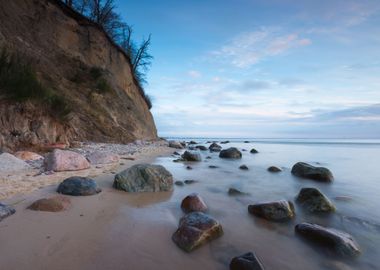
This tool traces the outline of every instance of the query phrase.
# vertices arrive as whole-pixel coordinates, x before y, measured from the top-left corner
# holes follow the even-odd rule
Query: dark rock
[[[11,215],[13,215],[16,211],[13,207],[0,203],[0,221],[1,221],[6,218],[10,216]]]
[[[232,196],[241,195],[247,195],[247,193],[241,191],[235,188],[229,188],[228,193],[228,194]]]
[[[316,224],[306,223],[296,224],[295,231],[303,237],[316,243],[320,245],[324,246],[333,250],[337,253],[341,255],[353,257],[360,253],[360,249],[358,245],[355,241],[352,236],[344,232],[331,228],[327,228]]]
[[[317,189],[315,188],[302,188],[299,193],[296,199],[297,202],[299,203],[309,211],[312,212],[330,212],[335,211],[335,207],[334,206],[328,198]]]
[[[201,197],[196,193],[192,193],[183,199],[181,204],[181,208],[185,213],[196,212],[206,212],[208,208],[207,207],[207,206]]]
[[[179,154],[176,150],[173,154],[177,156],[181,155],[180,154],[180,152]]]
[[[249,205],[248,208],[249,213],[259,217],[264,218],[268,220],[279,222],[286,221],[292,219],[295,215],[293,203],[285,200],[279,200],[281,201],[277,201],[257,204],[253,205]]]
[[[67,195],[78,196],[83,196],[94,195],[101,192],[101,189],[97,186],[96,182],[92,179],[84,177],[73,176],[64,180],[64,181],[60,183],[58,187],[57,192],[60,193]]]
[[[180,143],[182,142],[174,141],[169,141],[169,147],[178,149],[182,149],[185,147]]]
[[[219,155],[220,158],[236,159],[240,159],[242,158],[242,154],[237,148],[233,147],[226,149],[221,151]]]
[[[239,168],[239,169],[244,170],[248,170],[249,168],[245,165],[241,165]]]
[[[212,159],[212,157],[211,156],[207,156],[206,159]]]
[[[184,149],[187,145],[185,141],[183,141],[179,143],[183,146]]]
[[[202,159],[200,153],[199,153],[195,151],[185,151],[183,155],[182,154],[182,159],[186,161],[201,161]]]
[[[267,169],[269,172],[276,173],[283,171],[279,168],[275,166],[271,166]]]
[[[179,159],[175,159],[172,161],[176,163],[180,162],[184,162],[185,160],[181,158],[177,158]]]
[[[221,144],[227,144],[231,142],[227,140],[228,141],[223,141],[219,143]]]
[[[250,143],[250,141],[244,141],[244,143]]]
[[[262,264],[258,258],[256,257],[254,253],[250,252],[237,257],[234,257],[231,261],[230,266],[230,270],[264,270],[264,268]]]
[[[178,186],[184,186],[184,182],[180,181],[175,181],[175,183],[174,184]]]
[[[190,141],[189,144],[194,144],[192,145],[198,144],[198,143],[194,141]]]
[[[187,170],[191,170],[194,169],[190,166],[187,166],[186,168]]]
[[[223,230],[221,225],[218,221],[211,217],[201,212],[193,212],[188,214],[181,218],[179,223],[179,227],[175,233],[173,234],[172,239],[177,245],[180,248],[187,252],[190,252],[199,247],[223,235]]]
[[[27,209],[38,211],[54,212],[58,212],[66,210],[70,207],[71,203],[70,199],[66,197],[62,196],[54,196],[56,197],[48,198],[44,198],[36,201],[31,205]]]
[[[121,172],[115,176],[113,186],[114,188],[128,192],[147,192],[170,191],[173,189],[173,178],[172,174],[168,171],[164,167],[160,165],[142,164],[137,164]]]
[[[199,145],[194,148],[198,149],[202,151],[205,151],[209,149],[207,147],[202,145]]]
[[[199,182],[196,180],[185,180],[184,183],[187,184],[193,184]]]
[[[220,168],[218,166],[212,165],[207,166],[212,169]]]
[[[255,154],[259,153],[256,149],[252,148],[250,151],[250,153]]]
[[[216,143],[212,143],[209,147],[209,150],[212,152],[220,152],[222,149],[222,147]]]
[[[245,149],[240,150],[246,152],[248,150]]]
[[[197,150],[197,148],[193,146],[188,146],[187,149],[193,151]]]
[[[330,170],[326,168],[322,167],[315,167],[309,164],[302,162],[297,162],[292,168],[291,173],[296,176],[310,179],[323,182],[332,182],[333,180],[333,176]]]

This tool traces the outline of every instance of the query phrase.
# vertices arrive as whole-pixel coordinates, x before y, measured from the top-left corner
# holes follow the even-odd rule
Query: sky
[[[154,102],[152,111],[160,136],[255,138],[380,138],[380,0],[182,0],[144,0],[126,1],[116,0],[118,10],[126,21],[134,27],[136,42],[152,33],[152,43],[150,51],[154,58],[145,89]]]

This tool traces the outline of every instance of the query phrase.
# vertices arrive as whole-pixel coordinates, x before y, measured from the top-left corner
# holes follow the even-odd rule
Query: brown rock
[[[18,151],[13,155],[20,159],[26,161],[32,161],[36,160],[43,159],[43,156],[40,155],[36,153],[28,151]]]
[[[206,212],[208,208],[207,207],[207,206],[203,200],[197,193],[193,193],[184,198],[181,204],[181,206],[182,210],[186,213],[195,212]]]
[[[248,211],[252,214],[259,217],[264,218],[268,220],[279,222],[286,221],[291,219],[295,216],[294,207],[292,203],[288,201],[284,200],[280,200],[280,201],[269,202],[251,205],[248,206]]]
[[[44,198],[36,201],[31,205],[27,208],[29,209],[37,211],[56,212],[58,212],[66,210],[70,207],[71,203],[70,199],[66,197],[62,196],[54,196],[56,197],[48,198]]]
[[[77,153],[72,151],[62,150],[56,149],[48,155],[45,159],[45,167],[47,171],[57,171],[55,172],[64,171],[73,171],[86,169],[90,167],[89,163],[85,157]]]
[[[119,156],[116,154],[105,152],[100,151],[96,151],[92,153],[88,155],[87,154],[87,159],[89,160],[92,165],[104,164],[108,164],[115,163],[119,162]]]

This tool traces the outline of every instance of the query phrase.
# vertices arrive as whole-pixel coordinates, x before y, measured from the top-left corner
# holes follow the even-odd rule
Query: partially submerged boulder
[[[177,149],[182,149],[185,147],[180,143],[182,142],[176,141],[169,141],[169,147]]]
[[[44,157],[36,153],[28,151],[19,151],[15,153],[14,156],[22,160],[27,161],[31,161],[40,160],[44,158]]]
[[[254,253],[250,252],[247,253],[233,258],[230,263],[230,270],[264,270],[263,264],[259,260]]]
[[[182,159],[185,161],[195,162],[197,161],[201,161],[202,159],[200,153],[196,151],[185,151],[183,155],[182,154]]]
[[[244,170],[249,170],[248,166],[243,164],[243,165],[240,166],[239,169]]]
[[[172,239],[177,245],[180,248],[187,252],[190,252],[199,247],[223,235],[223,230],[221,224],[216,220],[210,216],[205,214],[201,212],[191,212],[180,219],[179,227],[175,233],[173,234]]]
[[[312,212],[330,212],[335,211],[335,208],[331,201],[319,190],[316,188],[302,188],[299,193],[296,199],[297,202],[299,203],[309,211]]]
[[[296,176],[303,178],[306,178],[322,182],[332,182],[334,178],[333,179],[333,175],[330,170],[324,167],[316,167],[306,163],[302,162],[297,162],[292,168],[291,173]]]
[[[107,152],[101,151],[96,151],[87,155],[87,158],[89,162],[93,165],[106,164],[110,164],[119,162],[120,158],[119,155]]]
[[[74,171],[88,169],[90,166],[90,164],[85,157],[78,153],[72,151],[55,149],[53,152],[49,153],[45,159],[45,167],[47,171],[54,171],[58,172],[63,171]]]
[[[235,188],[229,188],[228,190],[228,194],[231,196],[246,195],[248,195],[248,193],[246,193]]]
[[[221,151],[219,155],[220,158],[235,159],[240,159],[242,158],[242,154],[238,149],[234,147],[231,147],[227,149]]]
[[[195,148],[200,150],[203,151],[209,150],[208,149],[206,146],[202,145],[197,145]]]
[[[212,143],[209,147],[209,150],[212,152],[220,152],[222,149],[222,147],[216,143]]]
[[[250,151],[250,153],[255,154],[259,153],[256,149],[252,148]]]
[[[356,256],[360,254],[360,249],[358,245],[355,241],[352,236],[342,231],[331,228],[327,228],[316,224],[308,223],[302,223],[296,225],[295,230],[301,236],[318,244],[333,250],[340,255],[352,257]]]
[[[86,177],[82,177],[74,176],[64,180],[58,187],[57,192],[60,193],[67,195],[76,196],[85,196],[94,195],[101,192],[101,189],[99,188],[94,180]]]
[[[267,169],[269,172],[276,173],[280,172],[283,170],[280,168],[275,166],[271,166]]]
[[[37,211],[56,212],[67,210],[71,204],[71,202],[69,198],[62,196],[55,196],[55,197],[39,199],[29,206],[28,209]]]
[[[248,208],[249,213],[262,218],[272,221],[280,222],[287,221],[293,218],[295,215],[294,205],[289,201],[283,200],[279,200],[281,201],[276,201],[256,204],[252,205],[249,205]]]
[[[173,190],[173,178],[172,174],[161,165],[141,164],[137,164],[117,174],[114,179],[113,187],[117,189],[126,191],[127,192],[148,192],[169,191]]]
[[[0,154],[0,173],[8,173],[13,172],[27,170],[32,168],[24,161],[18,158],[11,154],[7,153],[4,153]]]
[[[11,215],[13,215],[16,211],[13,207],[0,203],[0,221],[1,221],[6,218],[10,216]]]
[[[192,193],[183,199],[181,204],[181,208],[185,213],[196,212],[206,212],[208,208],[207,206],[201,197],[196,193]]]

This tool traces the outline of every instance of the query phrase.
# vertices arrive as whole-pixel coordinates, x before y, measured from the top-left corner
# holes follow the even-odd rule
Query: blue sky
[[[146,90],[153,98],[154,106],[152,110],[160,136],[253,137],[380,138],[380,0],[241,0],[143,1],[118,1],[117,5],[125,20],[134,27],[136,41],[152,33],[151,53],[155,57],[149,75]]]

